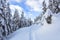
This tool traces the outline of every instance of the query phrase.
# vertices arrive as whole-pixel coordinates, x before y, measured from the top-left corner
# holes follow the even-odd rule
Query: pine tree
[[[45,0],[44,0],[42,4],[43,8],[42,11],[43,9],[43,14],[45,14],[46,10],[47,10]]]
[[[33,22],[30,17],[28,20],[28,26],[31,26]]]
[[[22,10],[21,18],[24,18],[24,12]]]
[[[2,22],[1,20],[0,22],[0,40],[3,40],[3,35],[2,32],[3,34]]]
[[[23,13],[23,10],[21,15],[20,22],[20,27],[24,27],[25,23],[24,11]]]
[[[53,6],[53,0],[49,0],[49,4],[48,8],[54,13]]]
[[[2,22],[2,27],[4,31],[2,34],[3,34],[4,37],[5,35],[5,38],[11,29],[10,23],[11,19],[10,20],[11,17],[9,5],[9,2],[6,0],[0,0],[0,6],[1,4],[0,9],[0,19]]]
[[[60,2],[57,0],[49,0],[49,6],[48,6],[50,10],[54,13],[58,13],[60,10],[59,6]]]
[[[15,31],[18,27],[19,28],[20,19],[19,14],[17,9],[15,9],[15,11],[13,19],[15,26],[14,24],[14,29]]]
[[[11,32],[11,16],[12,16],[10,12],[11,12],[9,7],[9,3],[7,3],[7,6],[5,12],[6,10],[5,18],[6,16],[7,26],[8,34],[12,33]]]
[[[4,32],[2,32],[2,35],[5,36],[7,35],[5,34],[6,32],[5,28],[6,26],[5,22],[6,20],[4,10],[4,5],[5,1],[4,0],[0,0],[0,6],[1,4],[0,9],[0,19],[2,27]],[[4,1],[4,2],[3,3],[3,1]]]
[[[47,17],[46,20],[47,23],[50,24],[52,23],[52,15],[51,15]]]
[[[43,26],[43,22],[45,18],[43,17],[45,14],[47,10],[47,8],[45,0],[44,0],[42,4],[43,6],[42,10],[43,10],[42,14],[40,14],[40,22]]]

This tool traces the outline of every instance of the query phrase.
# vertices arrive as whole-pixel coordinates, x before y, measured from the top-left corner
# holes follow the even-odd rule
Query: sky
[[[17,9],[19,13],[19,16],[23,10],[24,13],[24,16],[27,18],[31,18],[33,21],[35,18],[36,17],[41,13],[42,13],[42,4],[43,0],[9,0],[10,6],[12,13],[13,16],[15,9]]]

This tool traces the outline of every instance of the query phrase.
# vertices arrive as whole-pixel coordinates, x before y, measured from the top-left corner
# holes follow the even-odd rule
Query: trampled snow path
[[[35,24],[30,27],[28,27],[22,28],[18,30],[12,34],[8,36],[8,40],[32,40],[34,36],[35,35],[32,35],[36,29],[37,30],[39,27],[40,29],[40,24]]]
[[[15,33],[11,34],[8,38],[8,40],[60,40],[60,14],[56,14],[58,15],[53,15],[52,20],[53,18],[52,23],[53,24],[47,24],[44,20],[44,25],[42,26],[39,24],[35,24],[30,27],[20,28],[22,29],[17,30]]]

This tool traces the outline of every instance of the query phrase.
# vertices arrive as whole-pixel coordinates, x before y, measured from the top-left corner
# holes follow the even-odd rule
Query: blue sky
[[[24,11],[26,17],[28,18],[32,18],[32,20],[42,12],[41,9],[42,11],[41,7],[42,9],[42,4],[43,0],[9,0],[11,10],[12,8],[13,10],[11,11],[14,11],[15,8],[18,9],[19,13],[20,11],[19,15],[20,13],[21,15],[21,11]],[[11,13],[14,14],[13,12]]]

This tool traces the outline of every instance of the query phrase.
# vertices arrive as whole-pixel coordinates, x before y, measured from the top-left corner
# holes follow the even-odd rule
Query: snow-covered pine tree
[[[36,22],[40,19],[40,15],[38,16],[34,19],[34,23],[38,23]]]
[[[59,9],[60,1],[60,0],[49,0],[49,2],[48,9],[50,9],[46,11],[48,11],[47,15],[48,13],[46,20],[48,24],[51,24],[52,22],[52,17],[53,15],[52,14],[56,13],[56,15],[59,11],[60,13],[60,7]]]
[[[31,18],[27,19],[28,20],[27,23],[28,21],[28,26],[31,26],[33,24],[33,20],[32,22]]]
[[[15,12],[13,18],[14,26],[14,30],[18,29],[19,28],[20,20],[19,14],[17,9],[15,9]]]
[[[43,13],[41,15],[42,16],[41,22],[42,22],[42,24],[44,24],[44,20],[46,20],[46,21],[48,24],[51,24],[51,18],[52,18],[51,11],[50,10],[52,10],[51,6],[52,7],[52,0],[49,0],[49,5],[48,8],[46,6],[45,0],[43,1],[42,5],[43,5]],[[49,12],[50,11],[50,12]]]
[[[47,13],[48,15],[47,15],[46,21],[48,24],[51,24],[52,23],[52,19],[51,18],[52,18],[52,14],[57,13],[60,11],[60,9],[59,8],[58,5],[59,5],[59,3],[58,0],[49,0],[49,5],[48,5],[48,8],[49,10],[47,10],[48,11],[48,13]],[[49,13],[49,12],[51,12]],[[51,13],[53,13],[51,14]]]
[[[12,30],[11,29],[11,16],[12,16],[10,12],[11,12],[9,7],[9,3],[7,3],[5,13],[6,11],[5,18],[6,16],[7,26],[8,34],[10,34]]]
[[[53,4],[52,3],[54,2],[52,0],[49,0],[49,5],[44,15],[44,17],[42,18],[44,20],[44,18],[48,24],[51,24],[52,23],[52,12],[54,12],[52,7],[53,7]],[[52,10],[50,11],[50,10]],[[52,12],[51,11],[52,11]]]
[[[48,8],[54,13],[53,6],[53,0],[49,0],[49,4]]]
[[[1,24],[3,31],[1,35],[0,33],[0,35],[5,36],[6,36],[6,25],[5,22],[6,24],[5,12],[4,10],[5,6],[4,7],[6,0],[0,0],[0,18]],[[3,37],[2,36],[2,38],[3,38]]]
[[[0,0],[0,6],[1,4],[0,9],[0,19],[2,22],[2,27],[4,31],[2,34],[3,36],[7,36],[8,32],[9,29],[9,32],[11,28],[9,27],[11,27],[10,24],[11,19],[10,21],[11,16],[10,11],[9,4],[8,0]],[[9,26],[8,27],[8,25],[9,25]]]
[[[60,6],[60,1],[58,0],[49,0],[49,6],[48,6],[50,10],[54,13],[58,13],[60,11],[59,4]]]
[[[24,18],[24,12],[22,10],[21,18]]]
[[[41,22],[43,15],[41,14],[34,19],[34,23],[38,23],[36,24],[40,23],[41,23]]]
[[[58,2],[54,0],[53,1],[53,7],[54,13],[58,13]]]
[[[20,27],[24,27],[25,23],[24,11],[23,13],[23,10],[21,15],[20,22]]]
[[[46,5],[45,0],[44,0],[42,4],[43,8],[42,7],[43,11],[43,13],[44,15],[47,9]]]
[[[44,23],[43,22],[45,18],[44,16],[47,10],[47,8],[45,0],[42,2],[43,9],[42,7],[43,12],[40,14],[40,18],[42,19],[40,19],[42,26]]]
[[[2,26],[2,21],[0,21],[0,40],[3,40],[3,37],[2,33],[4,32]]]
[[[42,2],[42,8],[43,12],[38,16],[34,19],[35,23],[39,23],[43,24],[42,21],[43,19],[44,21],[43,16],[45,13],[47,9],[46,5],[45,0]]]

